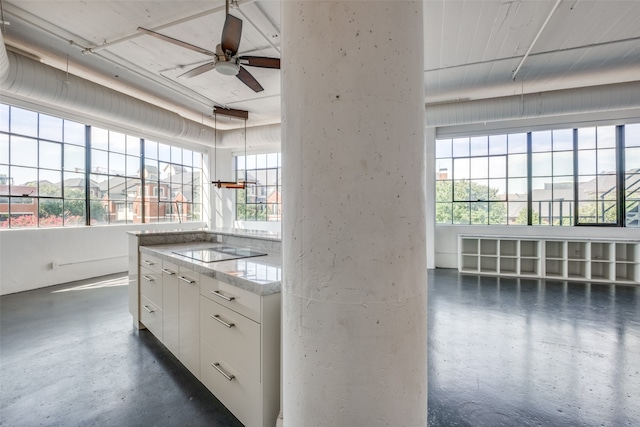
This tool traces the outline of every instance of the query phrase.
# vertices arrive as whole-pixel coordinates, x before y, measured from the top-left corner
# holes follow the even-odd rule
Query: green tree
[[[467,180],[453,181],[436,181],[436,223],[477,224],[507,224],[507,207],[505,202],[500,201],[501,197],[498,189]]]

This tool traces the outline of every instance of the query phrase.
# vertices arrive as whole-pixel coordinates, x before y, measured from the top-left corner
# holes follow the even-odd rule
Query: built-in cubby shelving
[[[459,235],[459,271],[478,274],[588,281],[612,283],[640,284],[640,242],[617,240],[592,239],[532,238],[533,237]]]

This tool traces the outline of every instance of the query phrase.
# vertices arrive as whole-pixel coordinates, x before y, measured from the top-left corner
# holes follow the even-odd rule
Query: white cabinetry
[[[520,238],[512,236],[485,236],[459,235],[459,257],[458,268],[460,272],[494,275],[602,282],[640,284],[640,243],[631,241],[580,239],[561,239],[557,238],[543,239],[527,237]]]
[[[193,375],[200,379],[200,318],[199,314],[200,284],[200,274],[192,271],[184,267],[180,267],[178,276],[179,286],[179,359],[189,370]]]
[[[203,276],[201,280],[200,318],[201,346],[201,380],[210,391],[247,427],[274,427],[279,412],[280,366],[279,354],[280,332],[280,294],[260,296],[209,277]]]
[[[179,351],[179,291],[177,275],[178,275],[178,266],[163,260],[162,271],[163,307],[163,336],[161,340],[166,347],[174,354],[177,355]]]

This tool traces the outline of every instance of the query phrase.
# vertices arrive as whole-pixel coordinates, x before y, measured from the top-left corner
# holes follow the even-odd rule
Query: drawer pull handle
[[[153,310],[147,305],[145,305],[143,306],[146,311],[150,313],[154,313],[155,310]]]
[[[182,276],[178,276],[178,280],[179,279],[187,283],[191,284],[195,283],[195,280],[192,280],[186,277]]]
[[[143,274],[143,278],[147,280],[147,281],[154,282],[155,280],[152,276],[144,275]]]
[[[223,295],[217,291],[211,291],[211,293],[227,301],[231,301],[235,300],[235,297],[230,297]]]
[[[155,265],[155,262],[154,262],[147,260],[143,260],[143,264],[144,263],[151,266],[151,265]]]
[[[218,363],[214,363],[210,365],[212,366],[228,380],[231,381],[236,377],[234,375],[230,375],[226,373],[220,368],[220,364]]]
[[[162,271],[167,274],[170,275],[172,275],[177,274],[173,271],[168,269],[164,269],[163,267]]]
[[[219,315],[215,314],[217,315],[211,315],[212,318],[222,324],[228,328],[231,328],[235,326],[235,324],[233,323],[228,323],[222,320]]]

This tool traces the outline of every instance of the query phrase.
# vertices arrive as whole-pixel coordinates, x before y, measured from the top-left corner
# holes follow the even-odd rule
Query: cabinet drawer
[[[161,308],[163,303],[162,277],[161,273],[155,273],[141,266],[139,279],[140,283],[140,295],[147,298],[158,307]]]
[[[201,376],[203,384],[247,427],[253,427],[262,426],[262,404],[260,392],[260,384],[253,380],[244,372],[225,360],[218,352],[205,341],[201,341]],[[273,422],[265,425],[275,425],[275,418]]]
[[[205,341],[218,351],[221,356],[245,372],[256,381],[260,382],[260,325],[254,321],[223,306],[207,298],[201,297],[200,304],[200,339]]]
[[[146,326],[149,331],[161,341],[163,340],[163,327],[162,310],[147,298],[143,296],[140,301],[140,322]]]
[[[257,322],[260,322],[260,309],[261,305],[260,296],[245,290],[210,277],[203,275],[201,277],[201,294],[206,297]]]
[[[160,258],[144,253],[139,253],[140,266],[144,267],[156,273],[161,274],[162,262]]]

